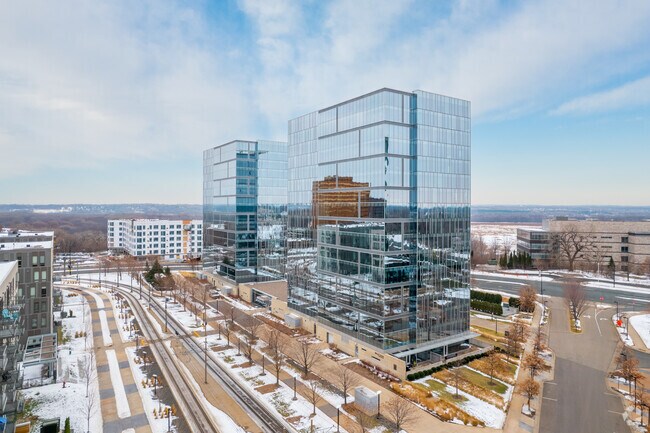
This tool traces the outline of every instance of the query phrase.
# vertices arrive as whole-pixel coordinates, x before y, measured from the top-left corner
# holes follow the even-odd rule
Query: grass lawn
[[[488,335],[488,336],[500,338],[504,337],[504,333],[502,332],[497,332],[496,333],[494,329],[487,328],[473,324],[471,324],[471,327],[476,329],[476,331],[484,335]],[[505,331],[507,325],[503,324],[503,327]]]
[[[508,388],[506,385],[495,378],[492,384],[488,383],[490,382],[490,378],[483,375],[467,368],[462,366],[461,371],[461,376],[468,381],[476,385],[502,395],[505,394]]]
[[[426,381],[426,385],[422,383],[413,383],[413,386],[421,388],[432,392],[439,398],[453,404],[466,401],[468,399],[460,395],[457,398],[454,392],[450,392],[446,389],[446,385],[436,380],[430,379]]]

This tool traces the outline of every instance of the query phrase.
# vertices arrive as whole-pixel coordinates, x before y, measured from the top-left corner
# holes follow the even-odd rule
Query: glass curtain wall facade
[[[438,348],[469,339],[470,165],[470,105],[467,101],[419,91],[413,93],[382,89],[355,99],[289,121],[289,168],[287,250],[287,269],[290,307],[377,348],[401,356],[423,353],[425,357]]]
[[[203,243],[203,267],[236,283],[274,280],[285,277],[285,252],[287,192],[287,143],[267,141],[234,141],[204,151]]]

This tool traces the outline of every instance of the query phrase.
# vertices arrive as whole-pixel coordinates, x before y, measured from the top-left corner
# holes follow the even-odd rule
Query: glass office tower
[[[470,167],[470,102],[421,91],[410,92],[382,89],[289,121],[289,160],[287,262],[290,307],[374,347],[411,361],[445,354],[469,339]]]
[[[204,267],[236,283],[274,280],[284,278],[287,204],[287,143],[264,141],[243,141],[237,140],[204,151],[203,222],[203,257]]]

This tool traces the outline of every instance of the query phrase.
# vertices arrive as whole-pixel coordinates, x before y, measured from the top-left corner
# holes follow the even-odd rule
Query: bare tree
[[[541,371],[548,369],[548,367],[544,361],[538,353],[532,353],[528,354],[525,358],[524,363],[525,368],[529,370],[530,376],[533,380],[537,374]]]
[[[621,355],[618,359],[619,364],[619,368],[615,374],[621,377],[627,381],[629,394],[632,394],[632,382],[638,378],[639,374],[639,362],[637,358],[628,350],[624,350]]]
[[[218,325],[221,326],[221,333],[226,337],[227,341],[227,347],[230,347],[230,337],[232,333],[232,329],[229,321],[227,319],[222,326],[222,324]]]
[[[532,399],[540,393],[540,386],[538,382],[531,378],[527,378],[522,383],[520,387],[520,393],[527,398],[527,404],[530,409],[531,398]]]
[[[268,342],[268,352],[274,368],[276,379],[276,385],[279,385],[280,376],[285,359],[284,352],[287,344],[287,340],[283,333],[277,329],[271,328],[268,332],[267,340]]]
[[[487,245],[486,245],[482,236],[472,236],[471,241],[471,250],[472,266],[475,266],[479,264],[487,264],[489,258],[489,254]]]
[[[95,352],[91,349],[87,354],[85,358],[84,363],[81,368],[82,373],[83,373],[86,386],[86,398],[89,398],[89,391],[90,385],[96,378],[95,367]]]
[[[95,390],[92,390],[86,399],[82,407],[82,414],[86,417],[87,423],[87,431],[90,432],[90,420],[97,411],[98,409],[98,401],[97,396]]]
[[[520,305],[519,307],[520,311],[532,313],[535,308],[535,304],[537,300],[537,294],[534,288],[528,286],[524,286],[526,287],[521,288],[519,294]]]
[[[455,398],[459,399],[459,386],[460,382],[462,379],[460,367],[460,363],[457,362],[452,365],[452,367],[450,370],[455,389]]]
[[[249,361],[250,362],[252,362],[252,358],[254,351],[255,343],[253,339],[250,335],[246,335],[242,338],[241,339],[243,344],[243,348],[242,349],[244,354]]]
[[[518,356],[521,349],[521,344],[527,339],[528,330],[525,324],[519,321],[516,321],[511,324],[506,332],[506,339],[507,355]]]
[[[303,377],[308,377],[309,373],[319,360],[317,347],[313,344],[309,344],[307,341],[303,340],[294,345],[291,351],[291,356],[299,365],[303,372]]]
[[[348,393],[360,384],[360,379],[358,375],[349,368],[342,364],[337,364],[332,370],[332,374],[334,378],[336,386],[340,389],[343,394],[344,400],[344,404],[347,404]]]
[[[490,378],[488,384],[493,385],[494,383],[494,377],[498,372],[502,371],[503,367],[502,360],[496,352],[493,352],[484,359],[486,364],[488,374]]]
[[[417,409],[410,401],[398,396],[393,396],[384,406],[384,411],[389,419],[396,427],[395,431],[400,432],[404,426],[405,427],[413,423],[417,420]]]
[[[586,291],[577,280],[572,280],[565,282],[563,287],[565,300],[574,320],[578,320],[588,306],[587,301]]]
[[[538,354],[546,349],[545,340],[545,336],[543,332],[542,333],[542,328],[541,326],[537,328],[537,332],[535,334],[535,338],[534,340],[532,350],[533,348],[533,353]]]
[[[260,332],[262,326],[262,322],[255,317],[251,316],[248,320],[248,322],[244,329],[250,337],[254,344],[258,340]]]
[[[323,388],[318,380],[308,380],[305,384],[307,389],[305,397],[309,403],[311,403],[313,407],[312,415],[316,415],[316,406],[323,398],[322,396]]]
[[[559,255],[559,259],[566,261],[567,265],[569,271],[573,271],[576,259],[577,259],[589,251],[593,246],[593,234],[586,232],[578,232],[575,226],[569,226],[565,231],[557,233],[552,233],[551,238],[553,248]]]

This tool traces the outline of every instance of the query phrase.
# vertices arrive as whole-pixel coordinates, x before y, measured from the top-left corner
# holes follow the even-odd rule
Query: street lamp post
[[[170,420],[171,414],[171,407],[168,407],[167,410],[168,428],[168,433],[171,433],[171,418]]]
[[[169,298],[165,297],[165,331],[167,334],[168,330],[168,322],[167,307],[168,299]]]
[[[205,384],[209,383],[207,381],[207,335],[205,335],[204,346],[204,382]]]
[[[539,272],[540,280],[540,295],[543,299],[543,280],[542,271],[540,268]]]
[[[293,379],[293,386],[294,394],[293,399],[294,401],[297,400],[296,389],[296,376],[294,376]]]
[[[340,406],[337,406],[337,433],[340,433]]]
[[[265,370],[265,356],[262,352],[262,368],[263,370],[261,374],[259,375],[264,376],[266,375]]]

